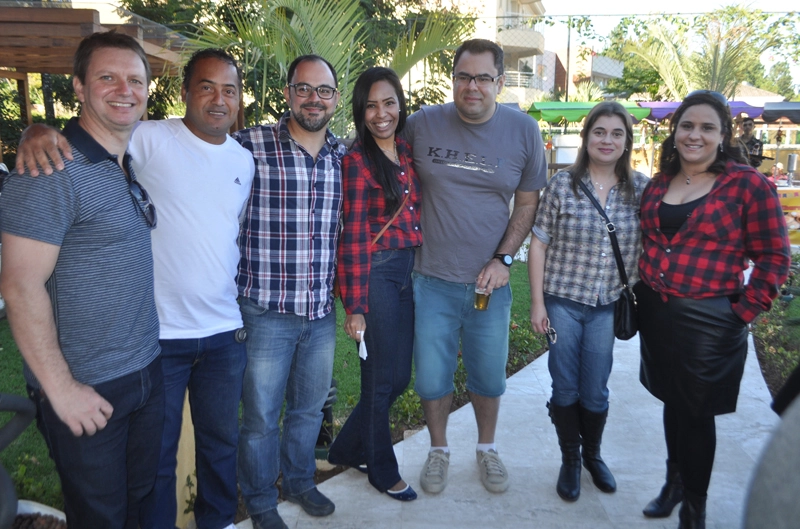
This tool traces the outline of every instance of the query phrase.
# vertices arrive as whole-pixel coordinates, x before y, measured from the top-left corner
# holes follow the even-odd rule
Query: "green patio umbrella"
[[[537,102],[532,104],[528,112],[534,119],[541,120],[552,123],[557,123],[565,119],[569,122],[578,122],[584,119],[595,105],[600,102]],[[620,102],[637,122],[650,115],[650,109],[639,107],[637,104],[629,102]]]

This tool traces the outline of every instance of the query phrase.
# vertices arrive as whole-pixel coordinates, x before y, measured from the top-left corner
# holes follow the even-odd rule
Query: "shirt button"
[[[408,194],[409,192],[408,188],[407,190],[406,188],[405,193]]]
[[[602,255],[601,256],[605,257],[606,255],[606,253],[604,252],[600,254]]]
[[[413,229],[418,230],[419,230],[419,227],[416,227]]]
[[[413,206],[410,206],[409,209],[412,210],[414,209]]]
[[[661,273],[660,272],[659,277],[663,278],[665,276],[663,275],[665,274]]]
[[[666,251],[666,253],[670,253],[671,251],[671,249],[667,248]]]

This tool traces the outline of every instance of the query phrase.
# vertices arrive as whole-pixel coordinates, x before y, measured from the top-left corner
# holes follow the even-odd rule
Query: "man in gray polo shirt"
[[[24,359],[29,394],[37,406],[37,420],[61,478],[68,526],[80,528],[137,528],[141,501],[153,487],[158,461],[164,412],[158,321],[153,293],[153,264],[149,234],[156,222],[155,208],[135,178],[126,149],[133,127],[145,110],[150,71],[144,51],[133,38],[112,32],[92,35],[82,41],[75,56],[73,85],[82,107],[80,117],[70,121],[63,131],[70,143],[74,160],[47,179],[12,173],[4,187],[0,205],[3,257],[0,287],[7,303],[8,317],[15,340]]]

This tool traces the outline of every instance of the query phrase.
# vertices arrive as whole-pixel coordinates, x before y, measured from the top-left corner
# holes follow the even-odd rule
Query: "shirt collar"
[[[92,163],[98,163],[109,159],[117,163],[117,156],[111,154],[100,144],[84,129],[79,125],[79,118],[73,117],[66,124],[62,132],[72,145],[84,155]],[[124,163],[127,163],[128,155],[126,151]]]

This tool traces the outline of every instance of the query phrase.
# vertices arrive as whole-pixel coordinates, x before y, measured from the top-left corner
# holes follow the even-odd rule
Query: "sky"
[[[575,1],[551,0],[542,0],[546,16],[573,15],[609,15],[607,16],[595,16],[592,21],[595,31],[600,35],[606,36],[617,24],[622,16],[637,14],[645,15],[655,13],[692,14],[706,13],[725,6],[739,4],[770,13],[786,13],[792,11],[800,11],[800,0],[771,0],[732,2],[721,2],[717,0],[674,0],[662,1],[657,4],[644,2],[640,0],[618,0],[599,2],[584,0]],[[800,56],[790,65],[795,85],[800,83]],[[768,52],[762,56],[762,61],[768,71],[777,58]]]

